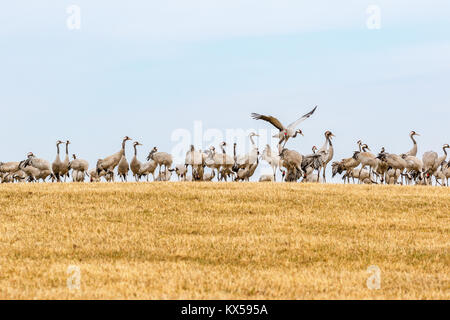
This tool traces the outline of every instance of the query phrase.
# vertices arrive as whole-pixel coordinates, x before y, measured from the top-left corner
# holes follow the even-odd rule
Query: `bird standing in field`
[[[52,170],[57,180],[57,182],[60,182],[60,171],[62,166],[62,162],[60,158],[60,150],[59,145],[64,143],[63,141],[59,140],[56,143],[57,153],[56,157],[53,163],[52,164]]]
[[[290,124],[286,128],[276,117],[263,115],[256,113],[251,114],[252,118],[258,120],[263,120],[270,123],[278,129],[279,129],[280,133],[273,136],[274,137],[279,138],[279,143],[278,146],[280,154],[282,149],[283,150],[285,145],[290,138],[295,138],[299,134],[303,135],[303,133],[300,129],[296,130],[297,126],[302,122],[308,118],[314,113],[318,106],[315,106],[312,110],[297,120]],[[284,142],[283,146],[281,144]]]
[[[163,180],[158,180],[158,177],[157,180],[160,181],[167,181],[169,180],[165,180],[169,175],[167,172],[168,168],[172,165],[173,161],[173,156],[165,152],[158,152],[158,151],[157,147],[154,147],[149,154],[147,158],[147,161],[154,160],[159,166],[159,177]],[[165,176],[161,176],[161,169],[164,164],[165,168]]]
[[[52,179],[56,180],[56,178],[53,173],[51,168],[51,164],[46,160],[38,158],[31,152],[30,151],[27,155],[27,159],[23,161],[19,164],[19,169],[23,169],[25,171],[27,167],[32,167],[36,169],[32,178],[32,180],[36,180],[37,181],[41,178],[45,183],[45,179],[50,176]]]
[[[449,144],[445,144],[442,149],[443,149],[444,154],[440,158],[437,153],[433,151],[429,151],[424,153],[422,158],[423,166],[423,170],[426,175],[425,180],[427,184],[432,184],[431,178],[436,171],[446,159],[447,155],[447,153],[446,149],[450,148]]]
[[[69,156],[68,145],[71,143],[68,139],[65,143],[65,158],[61,163],[59,174],[61,178],[64,177],[64,181],[66,181],[66,178],[69,177],[69,163],[70,161]]]
[[[87,161],[82,159],[78,159],[74,153],[73,155],[73,159],[69,164],[69,170],[72,169],[72,174],[74,183],[75,182],[83,182],[84,180],[84,175],[89,176],[88,171],[89,165]]]
[[[119,161],[118,168],[118,174],[122,181],[123,182],[127,182],[127,179],[128,173],[130,169],[129,164],[126,158],[126,156],[127,155],[123,154],[121,160]]]
[[[137,183],[140,179],[139,174],[142,167],[142,162],[137,159],[137,146],[142,146],[142,144],[137,141],[136,140],[133,144],[134,150],[134,155],[132,159],[130,164],[130,168],[136,181]]]
[[[126,135],[123,139],[122,144],[122,149],[117,152],[103,159],[99,159],[96,166],[97,174],[99,175],[104,171],[108,173],[113,172],[114,170],[117,166],[125,153],[125,145],[127,141],[132,140],[132,139],[127,136]]]
[[[372,171],[376,171],[379,162],[378,161],[376,156],[370,152],[367,152],[371,150],[370,149],[366,144],[362,144],[361,146],[362,152],[357,151],[353,153],[353,158],[361,163],[361,169],[359,172],[358,180],[361,182],[361,177],[362,169],[363,169],[367,166],[369,166],[369,177],[371,177],[372,173]],[[384,156],[386,155],[379,155],[379,157]]]
[[[334,135],[332,132],[327,130],[324,134],[326,139],[324,144],[317,152],[322,154],[322,159],[323,177],[323,181],[326,182],[326,169],[327,165],[332,159],[334,155],[334,150],[333,145],[331,140]],[[319,182],[319,177],[317,179]],[[320,175],[320,171],[319,169],[319,173]]]

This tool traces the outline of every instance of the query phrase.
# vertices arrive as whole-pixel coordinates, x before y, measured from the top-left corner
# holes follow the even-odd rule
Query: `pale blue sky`
[[[55,156],[55,140],[72,140],[70,152],[88,160],[93,167],[95,160],[119,150],[122,136],[127,135],[142,142],[141,159],[155,145],[168,152],[176,143],[170,140],[172,132],[178,128],[193,129],[194,120],[202,120],[204,129],[271,128],[268,124],[250,119],[250,112],[269,113],[288,123],[319,104],[316,114],[302,125],[305,136],[289,142],[288,146],[305,154],[310,152],[312,145],[322,146],[324,130],[335,132],[335,159],[350,156],[360,138],[376,152],[382,145],[390,152],[403,152],[412,148],[408,135],[411,130],[419,131],[419,153],[430,150],[440,151],[443,143],[450,143],[448,133],[450,93],[450,1],[345,1],[345,6],[334,1],[229,1],[196,0],[186,1],[14,1],[3,4],[0,14],[0,99],[2,123],[0,133],[4,138],[0,161],[22,160],[29,151],[52,161]],[[66,7],[72,4],[81,7],[81,30],[68,30]],[[381,8],[381,30],[368,30],[366,7],[373,4]],[[132,156],[131,143],[128,147],[128,159]]]

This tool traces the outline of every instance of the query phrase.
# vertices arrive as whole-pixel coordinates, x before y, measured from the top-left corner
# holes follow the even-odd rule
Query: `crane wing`
[[[317,106],[315,106],[313,110],[304,115],[299,119],[292,123],[288,126],[288,129],[292,129],[293,130],[302,122],[308,118],[314,113],[317,108]]]
[[[284,127],[279,120],[274,117],[270,116],[267,116],[255,113],[252,113],[251,115],[253,119],[266,121],[270,123],[281,131],[285,129]]]

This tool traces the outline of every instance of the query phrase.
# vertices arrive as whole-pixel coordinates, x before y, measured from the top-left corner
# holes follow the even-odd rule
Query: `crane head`
[[[386,154],[384,153],[380,153],[376,158],[380,160],[385,161],[386,157]]]
[[[279,154],[280,157],[284,157],[285,154],[288,150],[289,149],[285,148],[284,149],[283,148]]]
[[[411,131],[410,134],[410,136],[419,136],[421,135],[415,132],[416,131]]]

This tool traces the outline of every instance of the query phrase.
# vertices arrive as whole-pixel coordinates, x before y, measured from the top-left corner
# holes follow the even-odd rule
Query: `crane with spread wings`
[[[274,126],[280,131],[279,134],[274,135],[273,137],[279,138],[279,142],[278,147],[280,152],[284,147],[289,138],[295,138],[299,134],[304,135],[301,129],[296,130],[296,127],[302,122],[308,118],[314,113],[317,108],[317,105],[312,110],[297,120],[290,124],[286,127],[276,118],[272,116],[268,116],[255,113],[251,114],[252,118],[258,120],[263,120],[270,123]],[[280,145],[284,142],[283,146]]]

